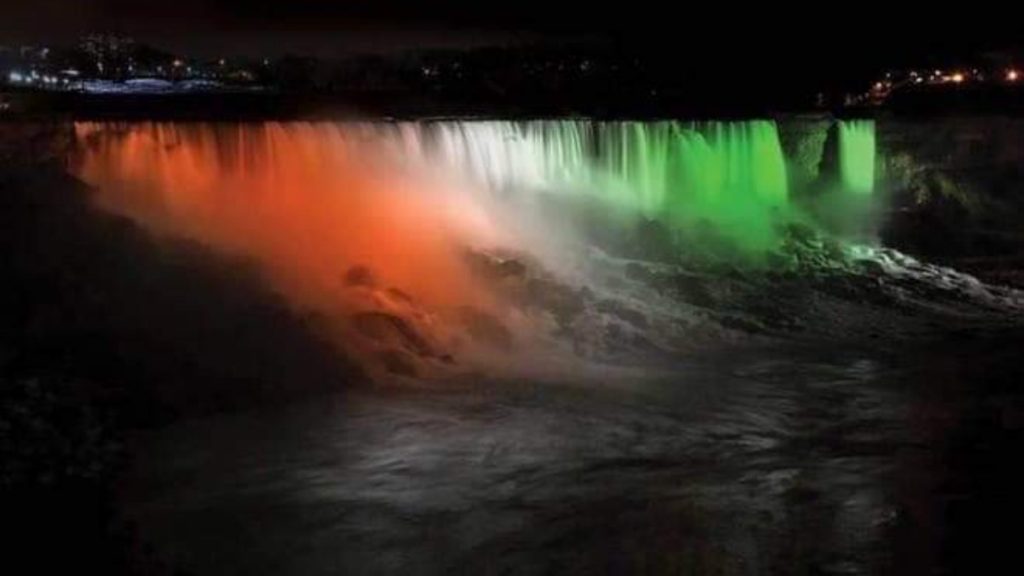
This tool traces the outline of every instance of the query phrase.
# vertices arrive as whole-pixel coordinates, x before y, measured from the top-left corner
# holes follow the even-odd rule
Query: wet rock
[[[539,279],[531,279],[527,284],[526,294],[530,304],[551,314],[559,324],[566,325],[570,323],[585,310],[585,303],[589,292],[578,291],[566,286],[550,281]]]
[[[719,319],[720,324],[724,327],[750,333],[761,333],[765,331],[763,327],[752,321],[740,317],[732,316],[724,316]]]
[[[651,285],[655,275],[650,269],[638,263],[632,262],[625,265],[625,274],[627,278]]]
[[[811,227],[806,225],[793,223],[788,225],[785,230],[788,240],[795,244],[816,247],[820,245],[820,239],[816,231]]]
[[[847,264],[846,257],[840,242],[833,238],[826,238],[823,245],[824,247],[826,257],[834,262],[845,265]]]
[[[514,259],[507,259],[500,262],[497,267],[496,270],[501,277],[523,277],[526,273],[526,265],[519,261]]]
[[[691,274],[681,274],[673,275],[672,283],[675,288],[682,299],[697,306],[706,307],[713,307],[716,303],[716,299],[711,293],[703,279],[699,276]]]
[[[376,280],[371,270],[367,266],[357,265],[350,268],[344,275],[344,281],[346,286],[355,287],[372,287],[376,285]]]
[[[604,326],[602,339],[603,351],[613,353],[627,350],[649,352],[658,350],[657,346],[641,333],[622,324],[615,322],[610,322]]]
[[[635,255],[646,260],[665,262],[671,262],[676,260],[678,251],[668,228],[662,223],[656,220],[644,220],[636,228],[634,232]]]
[[[364,336],[379,343],[397,347],[423,357],[433,357],[437,355],[428,341],[410,322],[396,315],[384,312],[374,311],[356,313],[352,317],[352,322],[358,332]]]
[[[459,312],[459,317],[463,325],[473,339],[486,345],[503,350],[511,350],[513,346],[513,337],[511,332],[494,316],[471,307],[464,307]]]
[[[393,349],[389,349],[381,352],[378,356],[380,362],[387,372],[401,376],[414,377],[418,374],[415,361],[412,356],[400,350]]]
[[[748,312],[759,319],[765,327],[784,330],[795,330],[801,328],[800,320],[793,314],[778,303],[773,301],[767,302],[759,302],[749,307]]]
[[[467,251],[466,257],[471,269],[476,273],[487,279],[494,280],[501,280],[509,278],[524,278],[528,271],[526,263],[517,258],[503,256],[477,251]]]
[[[863,273],[870,277],[882,277],[886,275],[886,271],[883,265],[879,262],[872,260],[863,260],[858,263]]]
[[[397,288],[391,287],[386,290],[386,293],[393,298],[408,304],[413,304],[415,300],[411,295]]]
[[[630,308],[620,301],[608,299],[597,302],[595,306],[598,311],[609,314],[638,328],[648,328],[648,318],[641,312]]]

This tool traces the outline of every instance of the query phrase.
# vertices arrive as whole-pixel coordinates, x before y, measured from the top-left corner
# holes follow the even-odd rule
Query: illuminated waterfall
[[[480,198],[446,196],[444,203],[498,205],[497,217],[501,218],[500,199],[536,195],[577,197],[625,220],[640,218],[659,221],[671,230],[682,230],[696,223],[710,223],[742,247],[757,250],[771,247],[779,214],[789,209],[785,162],[774,122],[763,120],[735,122],[599,122],[570,120],[514,122],[501,121],[372,123],[157,124],[78,124],[78,131],[83,147],[79,172],[98,185],[131,178],[179,199],[201,193],[194,189],[228,185],[268,194],[292,192],[302,186],[335,187],[330,172],[336,168],[335,180],[344,180],[341,170],[353,171],[352,157],[359,157],[361,171],[369,164],[394,173],[432,175],[433,181],[459,181],[476,190]]]
[[[529,335],[549,328],[550,319],[514,311],[518,296],[509,300],[475,269],[466,253],[522,255],[566,284],[598,286],[604,266],[589,246],[614,249],[619,235],[633,246],[630,235],[655,231],[658,250],[685,246],[699,251],[706,236],[710,249],[734,253],[726,239],[753,256],[779,247],[778,228],[790,211],[785,162],[774,122],[595,122],[573,120],[516,122],[234,123],[80,123],[75,126],[78,144],[69,164],[72,172],[96,188],[98,205],[137,220],[158,233],[187,238],[257,263],[275,287],[300,309],[331,320],[326,327],[353,356],[393,367],[395,346],[425,365],[442,365],[449,352],[463,364],[473,356],[518,365],[515,357],[476,350],[476,333],[528,334],[496,338],[536,344],[530,361],[549,352],[544,341]],[[659,221],[670,239],[646,224]]]
[[[875,138],[875,120],[862,120],[842,120],[838,122],[838,137],[839,171],[842,185],[845,190],[855,194],[867,195],[872,193],[874,188],[876,143]]]
[[[775,125],[769,121],[687,123],[673,122],[632,122],[540,121],[532,122],[446,122],[399,125],[398,131],[413,137],[414,146],[423,156],[441,160],[495,189],[568,186],[571,190],[610,195],[612,200],[655,218],[676,204],[703,198],[734,202],[758,202],[781,205],[787,201],[785,164]],[[614,192],[598,189],[602,185],[614,188]]]
[[[660,221],[672,228],[707,220],[748,248],[762,248],[774,238],[773,225],[778,212],[788,209],[787,174],[775,122],[761,120],[740,122],[603,122],[575,121],[411,123],[394,126],[404,152],[468,178],[489,190],[516,193],[538,192],[579,195],[607,205],[611,209]]]

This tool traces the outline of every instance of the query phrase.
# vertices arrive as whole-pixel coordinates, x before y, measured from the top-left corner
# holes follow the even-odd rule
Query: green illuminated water
[[[661,222],[674,231],[691,230],[695,224],[711,224],[742,247],[756,249],[772,247],[779,218],[790,211],[785,161],[775,123],[767,120],[689,123],[671,121],[651,122],[595,122],[571,120],[527,122],[449,122],[406,126],[406,130],[427,131],[418,139],[428,143],[424,154],[457,166],[497,190],[534,190],[582,195],[615,211]]]
[[[845,190],[855,194],[870,195],[874,190],[876,145],[875,138],[875,122],[871,120],[843,120],[838,122],[838,136],[839,169],[842,186]]]

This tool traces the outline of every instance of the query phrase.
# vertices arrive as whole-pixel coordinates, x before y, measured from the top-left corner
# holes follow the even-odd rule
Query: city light
[[[120,86],[138,80],[158,79],[182,84],[173,89],[189,90],[232,89],[242,86],[258,88],[255,84],[264,80],[256,71],[258,67],[269,68],[275,64],[268,58],[251,61],[220,55],[210,59],[197,58],[187,53],[147,55],[132,38],[98,34],[81,39],[77,49],[81,58],[73,59],[65,58],[64,51],[44,52],[45,47],[20,47],[21,60],[9,60],[9,66],[0,69],[0,80],[12,85],[43,90],[83,89],[86,83],[93,82],[90,86],[104,86],[104,90],[123,89],[127,91],[143,90],[143,86],[157,86],[140,82],[128,87]],[[961,62],[954,68],[915,68],[881,70],[863,92],[851,95],[850,102],[870,102],[880,105],[905,89],[916,89],[931,86],[953,89],[962,85],[983,87],[988,84],[1024,84],[1023,70],[1006,63],[993,67]],[[443,66],[428,60],[417,66],[418,75],[435,84],[463,79],[462,63],[456,62]],[[569,62],[554,60],[540,66],[536,64],[525,67],[533,74],[540,70],[577,70],[585,75],[591,73],[598,65],[587,59],[578,59]],[[88,62],[87,68],[78,69],[72,62]],[[609,69],[617,69],[615,63]]]

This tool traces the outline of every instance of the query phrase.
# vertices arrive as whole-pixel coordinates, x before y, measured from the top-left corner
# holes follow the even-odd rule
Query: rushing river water
[[[579,387],[517,382],[474,382],[439,390],[367,392],[271,411],[182,424],[141,439],[144,454],[127,484],[127,513],[175,566],[198,573],[235,574],[657,573],[682,574],[926,574],[982,570],[1012,556],[1008,535],[996,527],[1021,510],[1012,463],[1024,420],[1020,395],[989,379],[1020,374],[1002,364],[972,367],[969,349],[990,346],[956,342],[879,357],[765,349],[680,369],[670,377],[620,385]],[[1014,353],[990,351],[1009,363]]]

